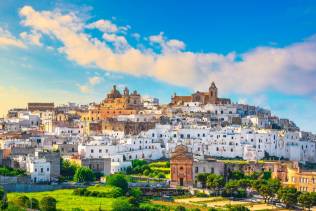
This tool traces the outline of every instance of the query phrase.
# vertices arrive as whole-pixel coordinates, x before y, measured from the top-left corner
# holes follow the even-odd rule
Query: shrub
[[[132,205],[129,203],[128,199],[123,198],[119,198],[113,202],[112,205],[112,211],[130,211],[132,209]]]
[[[177,206],[175,209],[175,211],[186,211],[186,208],[182,206]]]
[[[250,211],[247,207],[240,205],[228,205],[226,206],[228,210],[229,211]]]
[[[35,198],[31,198],[30,200],[31,204],[31,208],[34,209],[39,209],[39,201]]]
[[[27,196],[23,195],[16,197],[13,201],[14,204],[21,207],[28,208],[29,208],[31,204],[30,205],[30,200]]]
[[[157,174],[156,177],[159,178],[166,178],[165,174],[161,172]]]
[[[42,211],[56,211],[56,203],[57,203],[56,199],[50,196],[46,196],[42,198],[40,202],[40,207]]]
[[[147,176],[150,174],[150,170],[149,169],[145,169],[143,173],[146,177]]]
[[[195,196],[200,197],[208,197],[208,194],[201,192],[197,192],[195,195]]]
[[[26,209],[22,208],[21,208],[18,206],[14,204],[11,203],[10,202],[5,210],[8,211],[26,211]]]

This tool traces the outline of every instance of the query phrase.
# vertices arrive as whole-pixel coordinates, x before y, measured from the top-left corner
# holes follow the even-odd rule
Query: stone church
[[[213,81],[211,85],[209,88],[208,92],[202,92],[198,91],[194,93],[190,96],[178,96],[175,94],[171,99],[171,104],[174,105],[183,105],[184,103],[191,102],[198,102],[202,104],[202,105],[209,104],[231,104],[231,100],[226,98],[218,98],[218,90],[214,82]]]

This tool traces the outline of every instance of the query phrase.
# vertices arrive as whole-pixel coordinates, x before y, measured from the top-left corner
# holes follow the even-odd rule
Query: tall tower
[[[212,104],[216,104],[216,103],[218,96],[218,90],[214,82],[212,82],[211,86],[209,88],[209,103]]]

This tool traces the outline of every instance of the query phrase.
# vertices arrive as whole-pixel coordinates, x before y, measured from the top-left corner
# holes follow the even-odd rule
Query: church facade
[[[81,113],[81,120],[88,121],[107,120],[105,119],[120,115],[126,115],[137,114],[139,110],[143,109],[143,105],[142,103],[141,96],[136,90],[131,93],[127,87],[124,90],[122,95],[119,90],[118,91],[115,85],[114,85],[111,91],[107,95],[107,96],[101,103],[94,106],[87,111],[88,112]]]
[[[193,184],[193,175],[192,171],[193,163],[193,154],[190,152],[188,152],[188,148],[186,146],[182,145],[178,145],[175,149],[175,150],[171,155],[170,163],[171,169],[171,181],[170,185],[173,187],[182,186],[192,186]]]
[[[214,82],[213,81],[211,85],[209,88],[208,92],[202,92],[198,91],[194,93],[190,96],[178,96],[175,94],[171,99],[171,104],[174,105],[183,105],[184,103],[191,102],[198,102],[203,105],[210,104],[231,104],[231,100],[226,98],[219,98],[218,95],[218,90]]]

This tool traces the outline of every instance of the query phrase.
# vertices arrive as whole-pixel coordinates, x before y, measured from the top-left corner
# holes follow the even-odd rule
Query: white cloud
[[[140,40],[141,36],[139,33],[132,33],[131,36],[138,41]]]
[[[28,42],[37,46],[42,46],[42,44],[40,40],[42,35],[40,33],[33,31],[30,33],[24,32],[20,33],[20,37]]]
[[[104,33],[103,37],[106,41],[99,40],[84,31],[84,27],[93,27],[72,13],[64,14],[58,10],[50,11],[37,11],[27,5],[20,10],[20,14],[23,19],[22,24],[29,27],[33,30],[40,32],[60,41],[64,46],[59,50],[70,60],[74,61],[83,66],[93,66],[111,72],[120,72],[138,76],[146,76],[153,77],[171,84],[189,87],[196,89],[206,89],[211,81],[215,81],[222,90],[243,93],[256,93],[268,88],[288,93],[301,94],[316,93],[316,37],[281,48],[273,47],[258,47],[250,51],[237,55],[233,52],[226,55],[215,53],[198,53],[185,51],[185,43],[174,39],[168,40],[163,33],[149,37],[149,41],[160,45],[162,50],[158,52],[151,48],[139,49],[130,45],[124,36],[117,34],[118,27],[111,22],[103,20],[92,24]],[[114,49],[107,42],[124,43],[125,48]]]
[[[164,35],[164,34],[165,33],[161,32],[157,35],[153,35],[149,36],[149,41],[152,43],[157,43],[161,44],[161,43],[165,42]]]
[[[90,77],[89,79],[89,83],[92,85],[96,85],[100,83],[102,80],[102,78],[97,76],[93,76],[95,77]]]
[[[87,94],[91,93],[91,90],[89,86],[85,85],[83,85],[77,84],[78,87],[81,93]]]
[[[5,29],[0,27],[0,46],[12,46],[22,48],[26,48],[26,45],[21,41],[14,37],[9,31]]]
[[[118,31],[118,27],[114,24],[111,21],[102,19],[103,20],[99,20],[88,25],[87,24],[87,28],[92,29],[97,29],[101,31],[101,32],[108,33],[116,33]]]

